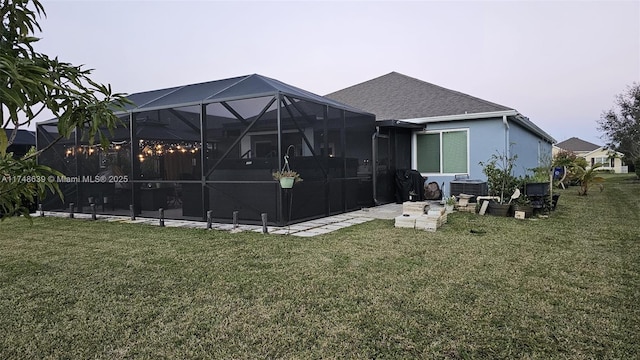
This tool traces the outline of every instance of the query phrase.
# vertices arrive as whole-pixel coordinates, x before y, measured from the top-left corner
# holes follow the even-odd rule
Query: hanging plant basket
[[[282,189],[291,189],[295,183],[303,181],[299,174],[297,172],[290,169],[288,159],[289,159],[288,155],[284,155],[284,164],[283,168],[279,171],[272,173],[273,180],[278,180]]]
[[[286,189],[291,189],[295,183],[301,182],[302,180],[297,172],[289,170],[284,171],[279,171],[272,173],[273,179],[279,181],[281,188]]]
[[[293,177],[282,177],[279,179],[281,188],[285,189],[289,189],[293,188],[294,182],[295,182],[295,178]]]

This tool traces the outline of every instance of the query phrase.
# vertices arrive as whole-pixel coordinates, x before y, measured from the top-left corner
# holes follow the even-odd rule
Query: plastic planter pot
[[[523,205],[515,204],[513,205],[512,206],[512,212],[515,214],[516,211],[521,211],[525,213],[525,218],[531,218],[533,215],[534,208],[530,205]]]
[[[549,182],[538,182],[534,183],[526,183],[525,186],[525,194],[528,196],[545,195],[549,194],[549,189],[550,185]]]
[[[295,178],[293,177],[283,177],[279,179],[281,188],[286,189],[290,189],[293,187],[295,180]]]
[[[509,211],[511,206],[510,204],[500,204],[496,202],[492,201],[490,201],[488,207],[488,211],[490,215],[504,217],[508,216]]]

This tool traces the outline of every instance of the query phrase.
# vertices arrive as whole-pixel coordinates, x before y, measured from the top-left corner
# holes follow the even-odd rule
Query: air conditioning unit
[[[465,194],[477,196],[484,196],[488,195],[488,187],[486,181],[470,179],[457,179],[450,182],[450,195],[457,196],[460,194]]]

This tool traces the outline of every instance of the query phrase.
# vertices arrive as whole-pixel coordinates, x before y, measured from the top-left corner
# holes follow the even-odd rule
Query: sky
[[[615,97],[634,82],[640,82],[640,1],[319,1],[232,1],[94,1],[41,0],[48,16],[40,21],[42,30],[36,50],[94,70],[92,79],[111,85],[115,92],[132,93],[257,73],[321,95],[330,93],[394,71],[431,83],[516,109],[556,139],[562,141],[574,136],[601,145],[607,144],[596,124],[602,113],[614,106]]]

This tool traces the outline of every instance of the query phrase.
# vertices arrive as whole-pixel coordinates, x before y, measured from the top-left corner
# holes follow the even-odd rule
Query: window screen
[[[439,132],[434,134],[421,134],[417,136],[417,149],[418,171],[426,173],[434,173],[440,172],[440,136]]]
[[[443,169],[443,173],[467,173],[467,135],[465,131],[456,131],[454,132],[446,132],[442,133],[443,147],[442,145]]]
[[[467,130],[460,130],[423,134],[418,134],[416,139],[417,155],[417,170],[423,173],[467,173],[468,155]]]

